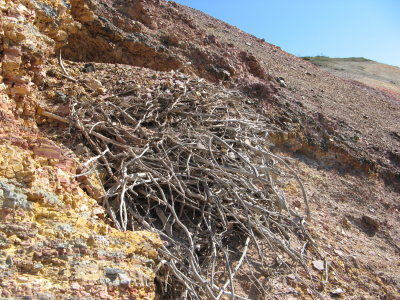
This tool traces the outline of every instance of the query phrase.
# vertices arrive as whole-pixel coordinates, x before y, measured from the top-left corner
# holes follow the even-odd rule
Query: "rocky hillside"
[[[303,57],[303,59],[309,61],[325,70],[343,78],[355,80],[377,89],[383,90],[390,93],[390,92],[395,94],[394,96],[400,97],[400,68],[393,66],[380,63],[363,58],[333,58],[322,56],[318,56],[314,57]]]
[[[399,259],[400,227],[399,211],[400,171],[400,102],[395,94],[329,73],[264,41],[193,9],[164,0],[0,0],[0,213],[0,297],[124,299],[151,299],[155,296],[177,298],[195,294],[173,294],[173,290],[202,291],[211,299],[235,292],[242,299],[285,299],[338,297],[360,299],[398,299],[400,295]],[[266,153],[271,157],[262,161],[271,171],[279,161],[294,173],[276,170],[277,185],[247,176],[251,186],[242,180],[235,181],[240,193],[251,188],[256,198],[264,192],[260,187],[265,184],[277,200],[286,200],[282,207],[253,205],[251,210],[268,214],[268,221],[257,214],[258,228],[271,229],[272,240],[283,236],[279,249],[287,249],[282,255],[274,246],[249,242],[239,234],[224,236],[250,219],[234,219],[237,203],[231,201],[223,210],[211,200],[200,207],[197,201],[210,192],[192,181],[185,191],[180,184],[170,185],[178,176],[196,176],[203,185],[204,171],[211,169],[209,162],[218,162],[220,171],[213,178],[222,185],[214,195],[217,200],[230,192],[222,179],[237,161],[256,162],[242,170],[257,173],[261,158],[243,155],[244,149]],[[224,246],[218,255],[207,248],[207,239],[197,235],[196,216],[186,218],[191,225],[174,224],[168,211],[175,212],[169,205],[182,196],[189,210],[209,212],[204,224],[220,213],[225,227],[209,229],[220,231],[221,240],[211,244]],[[210,281],[193,262],[179,264],[178,256],[185,260],[191,252],[203,264],[207,256],[235,262],[231,267],[217,266]],[[224,144],[219,136],[210,136],[221,144],[216,147],[204,132],[210,122],[230,121],[232,126],[218,125],[218,133],[234,129],[235,135]],[[173,245],[193,237],[199,243],[174,254]],[[189,147],[200,165],[192,175],[179,175],[188,170],[192,155],[185,152]],[[126,180],[148,184],[152,183],[148,190],[126,189]],[[293,218],[310,207],[311,219]],[[175,170],[176,154],[188,163]],[[149,203],[166,190],[168,196],[156,198],[162,210]],[[198,132],[191,122],[203,115]],[[252,136],[239,135],[247,125],[252,131]],[[136,163],[136,173],[129,174],[128,164]],[[304,196],[295,179],[302,180],[305,190]],[[194,274],[197,281],[192,286],[186,278]],[[231,147],[241,138],[240,152]],[[156,160],[169,157],[167,167]],[[160,187],[163,173],[171,177]],[[288,214],[275,218],[285,206]],[[260,123],[268,134],[261,138]],[[254,236],[255,241],[266,232],[262,231]],[[244,204],[245,193],[236,202]],[[237,280],[225,285],[237,273]],[[229,178],[234,178],[239,171],[234,171]]]

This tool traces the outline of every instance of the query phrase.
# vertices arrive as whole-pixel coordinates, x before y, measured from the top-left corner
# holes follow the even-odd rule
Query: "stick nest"
[[[226,295],[240,300],[250,296],[240,290],[237,280],[250,280],[261,295],[267,288],[261,277],[268,278],[278,267],[291,268],[302,266],[306,271],[310,253],[314,244],[305,227],[305,217],[290,208],[284,194],[279,187],[280,178],[296,180],[305,202],[305,216],[309,217],[307,198],[300,180],[287,161],[269,151],[268,133],[274,130],[254,101],[237,92],[181,75],[168,83],[162,80],[146,91],[135,88],[102,100],[74,103],[71,119],[72,130],[80,132],[86,143],[97,156],[89,161],[91,165],[102,166],[106,196],[104,202],[110,217],[120,230],[143,229],[159,233],[164,245],[159,251],[160,260],[157,269],[160,293],[166,298],[219,299]]]

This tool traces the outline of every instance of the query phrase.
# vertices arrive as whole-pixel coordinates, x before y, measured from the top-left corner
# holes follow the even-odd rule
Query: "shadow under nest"
[[[104,174],[103,181],[106,194],[104,204],[110,217],[120,230],[142,229],[159,233],[164,245],[159,249],[159,261],[156,267],[158,288],[158,293],[162,299],[219,299],[226,296],[238,299],[255,298],[240,287],[240,281],[247,277],[258,295],[266,293],[266,280],[275,273],[301,266],[307,273],[307,262],[317,251],[314,242],[305,228],[305,218],[289,207],[284,194],[279,188],[281,178],[296,180],[304,198],[307,217],[309,212],[306,194],[298,177],[286,160],[269,151],[268,133],[274,129],[257,109],[256,103],[237,92],[207,83],[203,80],[186,78],[183,84],[171,87],[156,85],[151,92],[142,93],[138,90],[129,94],[123,93],[94,102],[75,102],[71,116],[71,131],[79,132],[86,144],[96,156],[90,160],[91,171]]]

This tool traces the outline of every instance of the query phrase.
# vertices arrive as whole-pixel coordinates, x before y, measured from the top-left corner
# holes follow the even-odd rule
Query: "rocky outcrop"
[[[114,299],[118,298],[141,299],[153,299],[155,294],[154,277],[155,260],[160,241],[156,234],[138,231],[120,232],[111,226],[98,200],[102,199],[102,187],[95,172],[84,176],[79,176],[80,162],[76,156],[42,134],[38,127],[41,97],[39,93],[46,77],[45,66],[48,70],[55,61],[49,59],[67,42],[67,38],[82,28],[82,23],[90,19],[93,14],[82,1],[15,1],[1,0],[0,5],[0,51],[1,55],[0,72],[0,281],[0,297],[15,298],[30,297],[41,299],[79,298]],[[97,199],[91,198],[86,191]]]
[[[154,297],[154,260],[157,255],[156,248],[159,244],[157,235],[146,232],[120,232],[108,225],[105,220],[104,209],[81,189],[75,178],[76,163],[69,158],[62,159],[58,147],[44,143],[26,150],[11,144],[12,142],[3,140],[0,146],[0,212],[1,216],[0,229],[0,287],[0,296],[5,297],[13,297],[34,296],[42,299],[65,298],[75,296],[80,298],[93,297],[100,299],[131,298],[149,299]]]

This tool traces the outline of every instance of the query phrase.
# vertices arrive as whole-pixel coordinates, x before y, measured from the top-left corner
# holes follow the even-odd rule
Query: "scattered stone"
[[[102,84],[99,80],[91,78],[89,78],[85,80],[85,84],[91,89],[96,92],[102,93],[106,91],[105,90]]]
[[[111,281],[115,281],[120,274],[124,273],[124,271],[118,268],[112,268],[108,267],[104,269],[105,273],[105,276],[109,278]]]
[[[331,291],[332,296],[333,295],[340,295],[346,292],[343,290],[344,289],[338,288]]]
[[[367,215],[363,215],[361,219],[364,224],[368,226],[371,230],[376,231],[378,231],[380,225],[379,221],[374,218]]]
[[[95,66],[91,63],[86,63],[82,69],[81,70],[81,71],[86,73],[95,72],[96,70]]]
[[[40,300],[51,300],[55,299],[55,296],[53,294],[47,293],[40,293],[37,295],[37,299]]]
[[[76,290],[80,289],[82,287],[78,284],[80,283],[74,282],[70,285],[71,289]]]
[[[345,217],[343,217],[341,221],[342,225],[345,229],[350,229],[351,225],[350,221]]]
[[[287,88],[287,85],[283,77],[277,77],[276,79],[280,86],[284,88]]]
[[[14,263],[13,264],[13,260],[11,256],[7,256],[6,261],[6,265],[7,263],[8,267],[12,267]]]
[[[296,278],[294,274],[290,274],[285,277],[288,279],[294,281]]]
[[[42,265],[44,264],[38,263],[37,263],[33,265],[33,270],[32,268],[33,273],[37,273],[41,270],[42,270],[44,266]]]
[[[123,273],[119,273],[118,276],[119,282],[120,280],[120,285],[130,285],[131,281],[131,280],[127,274]]]
[[[67,95],[59,91],[56,91],[55,96],[56,94],[56,101],[60,102],[64,102],[63,103],[67,101],[67,97],[68,97]]]
[[[334,251],[337,255],[342,256],[345,254],[340,250],[335,249]]]
[[[312,263],[314,268],[320,271],[323,271],[325,268],[325,264],[323,260],[314,260]]]
[[[225,81],[230,79],[231,75],[232,74],[228,71],[222,68],[213,67],[212,70],[212,72],[218,76],[221,79]]]

